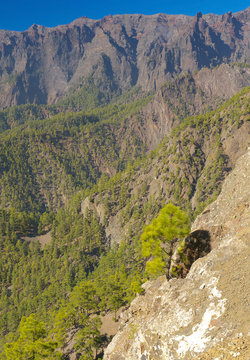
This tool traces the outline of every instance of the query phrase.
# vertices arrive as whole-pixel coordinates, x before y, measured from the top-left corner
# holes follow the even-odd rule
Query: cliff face
[[[246,62],[250,60],[249,45],[249,37],[250,27],[249,23],[250,9],[244,11],[234,14],[229,13],[221,16],[198,14],[194,17],[179,15],[170,15],[160,14],[151,16],[137,15],[123,15],[109,16],[99,20],[91,20],[84,17],[77,20],[70,24],[53,28],[46,28],[42,26],[34,25],[25,32],[0,31],[0,107],[30,102],[35,103],[52,103],[72,86],[86,80],[90,75],[94,83],[105,90],[108,86],[112,90],[122,91],[138,84],[145,90],[157,89],[162,83],[180,72],[194,71],[203,67],[212,67],[222,63],[231,61]]]
[[[177,125],[180,120],[188,116],[202,114],[208,109],[213,109],[221,103],[231,97],[244,87],[249,86],[250,82],[250,68],[241,68],[237,66],[231,66],[227,64],[223,64],[215,69],[204,68],[195,74],[188,74],[184,76],[179,76],[172,80],[162,85],[148,105],[141,109],[140,114],[140,121],[134,118],[128,119],[127,123],[140,140],[147,146],[147,149],[154,150],[170,133],[173,127]]]
[[[192,227],[192,231],[202,230],[208,231],[212,241],[212,251],[206,256],[196,261],[185,279],[173,279],[168,282],[163,276],[155,281],[144,284],[145,295],[138,296],[132,303],[129,309],[121,315],[122,321],[121,328],[106,350],[104,360],[125,360],[172,359],[222,359],[249,359],[250,352],[247,334],[250,319],[247,307],[250,298],[249,289],[249,238],[250,222],[249,201],[250,151],[238,160],[235,168],[225,180],[220,196],[198,217]]]

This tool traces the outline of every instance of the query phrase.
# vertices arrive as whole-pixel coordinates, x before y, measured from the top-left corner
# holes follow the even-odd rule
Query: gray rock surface
[[[174,279],[166,282],[165,276],[144,284],[145,294],[137,297],[132,303],[129,309],[121,314],[122,325],[119,331],[105,351],[104,360],[142,360],[157,359],[161,360],[194,359],[242,359],[246,360],[250,358],[249,339],[248,334],[249,330],[250,316],[248,309],[250,296],[249,292],[250,286],[249,278],[250,258],[249,244],[250,240],[250,188],[249,184],[250,172],[250,150],[238,160],[234,170],[229,174],[224,183],[221,194],[216,201],[207,208],[196,220],[192,228],[192,232],[198,229],[209,231],[213,242],[213,249],[208,255],[196,261],[185,279]]]

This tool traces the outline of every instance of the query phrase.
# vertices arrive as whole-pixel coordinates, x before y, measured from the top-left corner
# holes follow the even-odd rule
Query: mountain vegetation
[[[247,148],[250,116],[250,71],[246,46],[248,9],[238,14],[212,17],[198,13],[196,17],[157,15],[150,17],[135,15],[107,17],[99,21],[82,18],[66,26],[50,29],[34,25],[24,33],[0,31],[0,299],[0,360],[49,359],[69,359],[73,355],[86,360],[102,358],[104,349],[111,339],[102,329],[103,318],[111,313],[115,322],[120,307],[127,307],[136,296],[144,292],[142,283],[163,274],[169,279],[182,275],[172,264],[172,256],[177,252],[185,263],[185,236],[190,232],[190,224],[219,194],[223,180]],[[174,35],[169,37],[170,28]]]
[[[161,210],[157,218],[154,219],[151,224],[147,226],[141,236],[142,248],[142,256],[148,258],[146,265],[146,271],[154,275],[161,274],[166,267],[166,276],[168,280],[170,277],[170,269],[174,246],[175,241],[182,239],[190,233],[189,221],[188,216],[177,207],[170,203],[163,208]]]
[[[137,112],[139,108],[149,101],[151,97],[146,97],[125,105],[111,105],[89,112],[83,111],[75,113],[67,112],[66,114],[60,113],[46,120],[34,120],[25,122],[21,127],[14,128],[10,131],[6,131],[0,136],[1,148],[0,152],[1,164],[0,174],[1,206],[6,208],[10,205],[21,211],[25,210],[36,212],[40,212],[46,209],[53,210],[58,209],[63,203],[63,197],[68,198],[77,190],[94,184],[102,172],[102,168],[106,168],[110,173],[124,169],[127,162],[143,154],[143,144],[138,141],[131,131],[120,135],[120,123],[129,116]]]
[[[23,316],[30,316],[36,312],[38,320],[46,323],[47,333],[56,338],[57,346],[63,349],[68,341],[67,334],[75,335],[76,340],[75,351],[84,352],[91,360],[93,348],[100,353],[108,340],[100,332],[100,314],[117,310],[131,301],[136,294],[142,292],[141,285],[148,275],[144,273],[146,262],[142,255],[140,237],[145,225],[153,220],[165,204],[171,201],[185,209],[191,219],[193,215],[192,202],[198,213],[218,195],[221,183],[228,168],[234,164],[233,154],[228,149],[227,141],[232,138],[242,144],[242,152],[245,146],[239,138],[247,129],[249,117],[249,88],[246,88],[218,108],[203,115],[193,116],[180,123],[154,152],[131,165],[131,158],[125,171],[119,171],[114,177],[102,176],[100,180],[95,179],[96,185],[81,186],[65,207],[54,208],[52,212],[42,212],[41,208],[30,208],[20,195],[20,202],[12,202],[12,209],[2,206],[1,215],[1,270],[0,274],[2,291],[0,300],[1,322],[2,345],[6,342],[2,356],[7,359],[18,344],[21,335],[15,332]],[[12,130],[2,134],[3,139],[20,136],[20,141],[25,138],[30,131],[39,132],[51,127],[45,123],[33,121]],[[28,242],[24,240],[25,236],[45,232],[51,229],[51,243],[41,246],[38,241]],[[84,124],[83,129],[95,129],[93,135],[97,133],[99,123],[97,121]],[[23,168],[26,151],[16,170],[21,171],[20,178],[27,179]],[[119,225],[120,237],[119,244],[115,243],[114,229]],[[105,112],[100,110],[103,120],[99,129],[106,127]],[[61,118],[52,117],[51,124],[61,124]],[[47,336],[44,341],[48,342],[48,348],[53,348],[53,343]],[[72,125],[67,131],[74,135],[78,133]],[[11,158],[18,164],[17,154]],[[62,129],[66,121],[62,115]],[[36,203],[36,198],[32,198],[31,204]],[[57,125],[57,133],[60,140],[60,133]],[[100,217],[100,208],[105,210]],[[32,190],[32,184],[26,187]],[[141,105],[133,104],[131,108]]]

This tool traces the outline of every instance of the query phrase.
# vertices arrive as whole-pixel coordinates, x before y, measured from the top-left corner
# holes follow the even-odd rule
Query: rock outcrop
[[[248,333],[250,320],[248,309],[250,296],[249,267],[250,199],[249,179],[250,175],[250,150],[238,160],[234,169],[225,180],[221,193],[216,201],[206,208],[193,224],[192,231],[202,230],[209,232],[212,242],[212,249],[210,253],[193,264],[189,273],[185,279],[173,279],[168,282],[164,277],[144,284],[145,294],[137,297],[132,303],[129,309],[121,314],[122,325],[119,331],[105,351],[104,360],[130,360],[169,359],[173,360],[186,359],[249,359],[250,353]]]
[[[195,74],[184,75],[178,77],[174,80],[162,85],[148,105],[141,109],[140,114],[140,122],[132,118],[127,121],[132,128],[134,132],[150,150],[155,149],[164,138],[169,135],[173,127],[177,125],[180,120],[188,116],[202,114],[208,109],[213,109],[221,103],[231,97],[245,87],[250,85],[250,67],[242,68],[225,64],[213,69],[203,68]]]
[[[249,22],[250,14],[250,8],[234,14],[229,13],[221,16],[217,15],[204,15],[200,13],[193,17],[181,15],[173,15],[159,14],[151,16],[139,15],[125,15],[107,16],[100,20],[93,20],[83,17],[76,20],[70,24],[51,28],[35,25],[31,26],[27,31],[20,32],[0,30],[0,108],[25,103],[53,103],[71,87],[90,76],[95,84],[105,90],[108,86],[110,90],[120,91],[125,90],[135,85],[140,85],[145,91],[159,88],[163,82],[181,72],[191,72],[206,67],[213,67],[225,62],[249,62],[250,56],[249,50],[250,28]]]

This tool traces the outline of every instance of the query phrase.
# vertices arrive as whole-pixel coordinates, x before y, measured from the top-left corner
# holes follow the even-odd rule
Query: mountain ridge
[[[219,17],[227,15],[225,14],[230,14],[242,17],[241,16],[250,11],[250,7],[248,7],[244,9],[236,12],[229,11],[220,15],[215,13],[207,13],[203,14],[202,12],[198,11],[196,15],[189,15],[178,13],[180,14],[172,14],[160,12],[148,15],[149,14],[137,13],[114,14],[113,15],[109,14],[97,19],[94,19],[84,15],[77,18],[67,23],[55,25],[56,26],[46,26],[41,24],[35,23],[34,23],[26,29],[24,30],[16,30],[0,29],[0,31],[7,31],[15,33],[20,33],[25,32],[32,28],[36,27],[48,29],[54,29],[58,27],[71,26],[69,25],[81,22],[81,20],[85,21],[86,20],[92,22],[97,22],[107,18],[121,17],[128,16],[140,16],[147,17],[168,16],[177,16],[182,17],[192,18],[198,14],[202,14],[202,16],[213,17]]]
[[[162,83],[182,72],[198,70],[203,67],[213,67],[224,62],[250,62],[249,44],[250,32],[249,22],[250,12],[249,8],[242,12],[234,14],[230,13],[221,16],[203,15],[199,13],[194,17],[189,17],[182,15],[155,15],[151,16],[135,15],[127,15],[109,16],[99,20],[91,20],[83,18],[74,21],[70,24],[56,27],[49,29],[35,25],[23,32],[9,32],[4,30],[0,31],[0,107],[26,103],[54,103],[72,87],[80,82],[85,83],[93,72],[93,81],[105,90],[108,81],[110,87],[120,93],[127,90],[136,85],[141,87],[146,91],[158,89]]]

